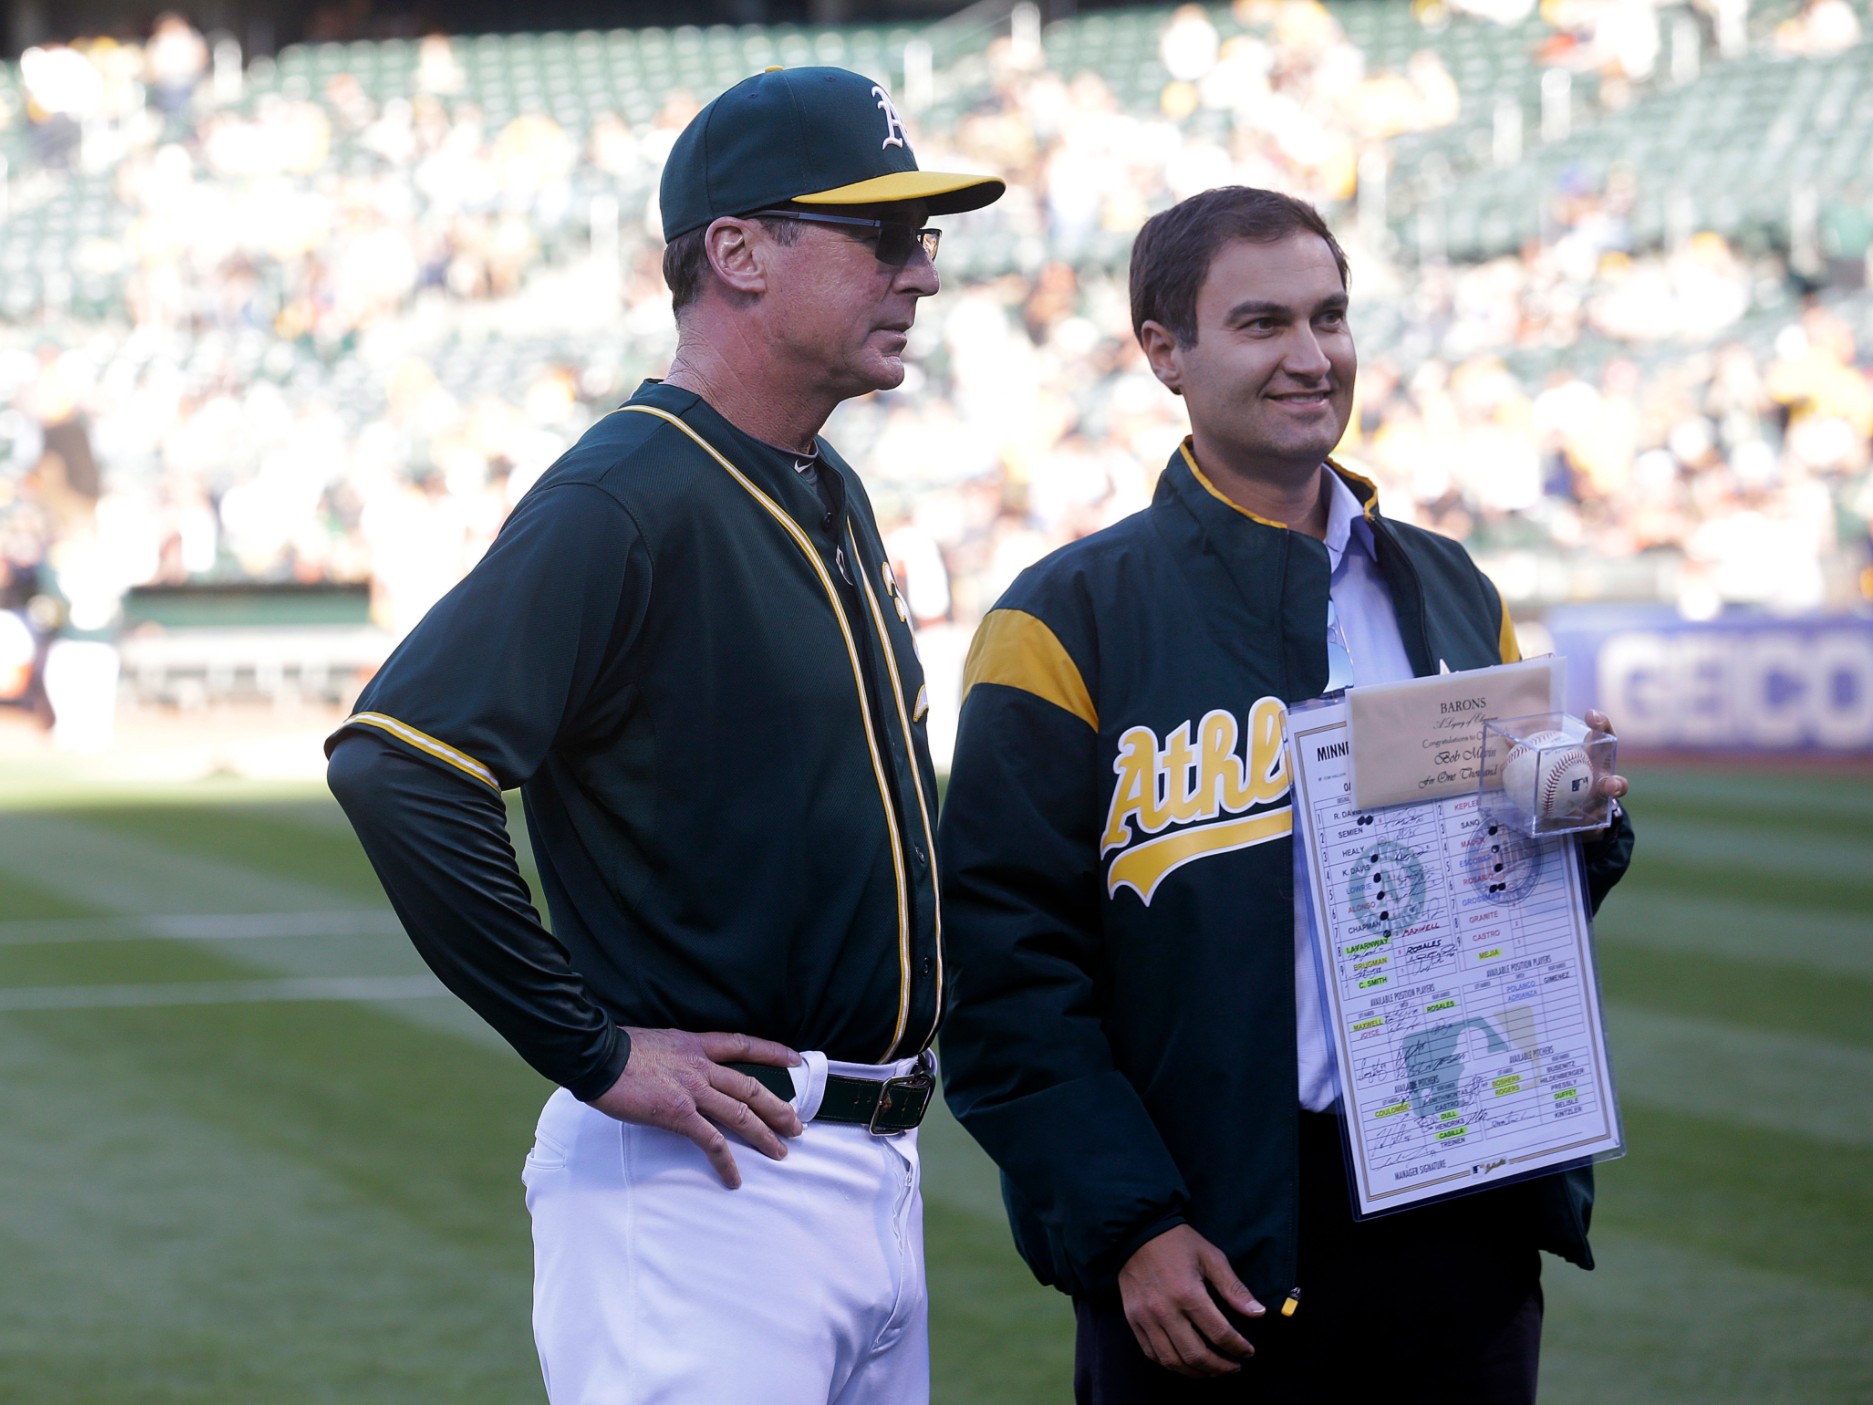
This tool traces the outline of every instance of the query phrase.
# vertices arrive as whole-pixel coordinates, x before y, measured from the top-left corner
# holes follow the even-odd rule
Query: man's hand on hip
[[[1224,1253],[1187,1225],[1179,1225],[1148,1241],[1134,1253],[1118,1274],[1125,1315],[1144,1353],[1159,1365],[1181,1375],[1196,1377],[1218,1376],[1239,1370],[1241,1361],[1255,1354],[1252,1345],[1230,1324],[1218,1302],[1241,1316],[1258,1317],[1266,1311],[1234,1273]]]
[[[784,1159],[787,1150],[779,1137],[800,1136],[803,1127],[793,1107],[749,1076],[723,1066],[730,1061],[789,1067],[801,1062],[797,1053],[777,1043],[744,1035],[717,1032],[698,1034],[675,1030],[626,1027],[632,1043],[629,1059],[619,1079],[590,1105],[618,1120],[659,1127],[689,1138],[700,1146],[727,1188],[738,1188],[742,1181],[724,1130],[731,1131],[770,1159]]]

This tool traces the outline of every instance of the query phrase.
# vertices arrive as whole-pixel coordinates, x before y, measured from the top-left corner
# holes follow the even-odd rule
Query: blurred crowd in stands
[[[1554,191],[1550,239],[1492,263],[1404,265],[1356,216],[1362,157],[1395,137],[1456,121],[1465,98],[1431,46],[1391,72],[1372,70],[1327,9],[1308,0],[1241,0],[1227,41],[1201,7],[1164,11],[1158,56],[1168,79],[1148,105],[1125,105],[1099,73],[1049,69],[1044,49],[999,38],[986,49],[986,81],[949,121],[913,128],[924,165],[964,162],[1008,177],[1010,196],[987,213],[955,219],[943,251],[947,290],[920,313],[906,387],[842,409],[828,433],[868,476],[913,610],[943,656],[1028,560],[1142,506],[1183,430],[1179,404],[1151,378],[1131,338],[1123,261],[1138,224],[1171,201],[1223,182],[1275,186],[1316,201],[1348,243],[1363,378],[1343,458],[1377,478],[1386,510],[1465,539],[1518,603],[1591,595],[1673,600],[1697,616],[1737,605],[1796,611],[1863,602],[1873,513],[1873,345],[1825,297],[1793,302],[1787,254],[1688,229],[1667,248],[1634,248],[1618,181]],[[56,279],[32,315],[0,325],[0,610],[35,608],[33,629],[108,634],[130,587],[202,581],[370,581],[380,622],[399,635],[479,556],[515,499],[586,426],[664,365],[674,340],[658,266],[654,182],[665,152],[704,94],[674,90],[649,121],[606,112],[577,131],[536,110],[495,125],[467,97],[452,41],[425,38],[408,93],[375,96],[342,72],[315,91],[240,102],[240,61],[170,14],[142,44],[101,40],[28,52],[11,130],[29,132],[36,163],[12,170],[6,194],[15,213],[71,182],[103,182],[125,226],[73,230],[70,272],[113,275],[122,297],[82,308]],[[1645,76],[1649,4],[1556,3],[1552,60]],[[1808,53],[1860,42],[1857,13],[1843,0],[1810,0],[1773,34],[1776,47]],[[1427,25],[1513,22],[1530,9],[1511,0],[1420,4]],[[1847,289],[1865,284],[1864,242],[1835,269]],[[0,694],[18,642],[0,633]]]

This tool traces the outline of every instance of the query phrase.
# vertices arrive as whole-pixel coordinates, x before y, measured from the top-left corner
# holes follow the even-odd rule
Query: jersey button
[[[912,849],[913,856],[920,867],[927,866],[928,861],[925,852],[918,846],[913,844]]]
[[[925,975],[930,975],[932,968],[932,959],[928,956],[924,956],[921,962],[921,973]]]

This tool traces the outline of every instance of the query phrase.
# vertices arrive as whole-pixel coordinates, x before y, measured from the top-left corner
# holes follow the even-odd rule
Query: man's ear
[[[1146,320],[1139,329],[1139,342],[1153,373],[1173,394],[1182,395],[1182,364],[1181,349],[1177,340],[1170,330],[1155,320]]]
[[[758,221],[725,217],[712,222],[704,234],[704,252],[716,277],[733,293],[747,296],[767,291],[766,257],[773,246]]]

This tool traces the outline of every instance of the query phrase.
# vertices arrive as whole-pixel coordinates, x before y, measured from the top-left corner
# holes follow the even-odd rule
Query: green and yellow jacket
[[[1227,1252],[1241,1277],[1265,1301],[1277,1301],[1296,1283],[1297,1098],[1290,795],[1282,744],[1286,705],[1325,690],[1329,557],[1321,541],[1248,514],[1221,496],[1180,449],[1147,510],[1053,554],[1018,578],[984,621],[970,653],[959,737],[939,834],[950,977],[942,1055],[950,1107],[1000,1166],[1017,1246],[1040,1280],[1077,1294],[1104,1289],[1137,1246],[1185,1221]],[[1341,471],[1365,506],[1405,647],[1417,675],[1487,666],[1519,657],[1499,593],[1456,542],[1382,517],[1371,484]],[[1492,1190],[1534,1244],[1588,1267],[1592,1174],[1582,1169]],[[1632,829],[1626,822],[1586,854],[1595,905],[1626,868]]]

